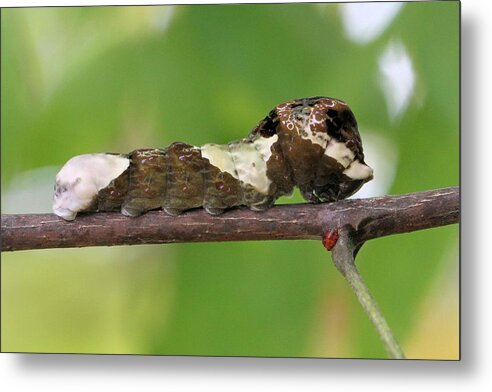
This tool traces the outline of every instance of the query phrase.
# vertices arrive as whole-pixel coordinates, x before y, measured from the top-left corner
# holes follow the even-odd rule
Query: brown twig
[[[11,251],[35,249],[185,242],[233,241],[256,240],[320,239],[325,231],[348,225],[356,230],[355,242],[360,243],[373,238],[458,223],[459,217],[459,187],[453,187],[403,195],[354,200],[348,200],[327,204],[311,204],[281,205],[260,213],[243,208],[231,210],[220,216],[210,216],[203,210],[191,211],[177,217],[168,216],[162,211],[153,211],[136,218],[129,218],[117,213],[97,213],[78,216],[75,221],[67,222],[52,214],[2,215],[1,230],[1,251]]]

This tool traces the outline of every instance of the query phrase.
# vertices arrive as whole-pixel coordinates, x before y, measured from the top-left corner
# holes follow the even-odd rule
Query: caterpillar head
[[[373,179],[373,169],[365,163],[364,158],[362,143],[354,116],[348,107],[337,110],[327,110],[327,130],[329,138],[318,168],[315,186],[313,193],[322,201],[334,201],[344,199],[352,195],[356,192],[367,182]]]
[[[273,126],[282,142],[282,151],[292,170],[295,184],[300,188],[302,194],[306,200],[314,202],[334,201],[343,199],[352,195],[365,183],[373,179],[373,170],[365,163],[362,145],[355,118],[351,110],[345,102],[336,99],[325,97],[314,97],[290,101],[277,106],[270,114],[268,125]]]
[[[91,210],[96,208],[97,195],[100,190],[108,186],[110,182],[118,177],[128,168],[130,161],[127,156],[104,153],[98,153],[96,154],[88,154],[76,156],[70,159],[62,168],[56,176],[55,191],[53,201],[53,210],[55,214],[66,220],[74,220],[78,212]]]

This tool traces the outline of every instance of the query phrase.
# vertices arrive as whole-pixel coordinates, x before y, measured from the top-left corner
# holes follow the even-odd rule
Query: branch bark
[[[51,214],[2,215],[1,230],[1,251],[8,251],[53,248],[191,242],[308,239],[320,239],[326,230],[334,230],[340,227],[349,226],[355,230],[354,241],[356,245],[374,238],[457,223],[459,219],[459,187],[452,187],[397,196],[388,196],[365,199],[346,200],[328,204],[302,204],[277,206],[261,213],[242,208],[231,210],[218,217],[209,215],[203,210],[191,211],[177,217],[168,216],[162,211],[153,211],[136,218],[129,218],[117,213],[97,213],[78,216],[74,222],[67,222]]]

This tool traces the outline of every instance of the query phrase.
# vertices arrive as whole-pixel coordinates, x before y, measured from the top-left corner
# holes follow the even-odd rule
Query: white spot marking
[[[353,162],[354,158],[354,154],[344,143],[335,141],[333,138],[329,142],[323,154],[335,159],[346,168]]]
[[[343,174],[354,180],[359,180],[368,179],[372,177],[373,175],[373,169],[366,165],[361,163],[357,160],[356,160],[351,163],[349,167],[343,171]]]
[[[305,140],[309,140],[311,143],[316,144],[320,146],[325,149],[330,138],[326,132],[313,132],[313,126],[319,125],[323,123],[323,119],[317,119],[313,112],[313,108],[303,108],[304,111],[308,109],[308,112],[303,112],[303,116],[299,119],[297,121],[299,131],[298,132],[300,137]]]
[[[321,120],[317,120],[314,116],[310,116],[309,120],[304,123],[303,128],[303,132],[301,132],[301,138],[311,141],[313,144],[317,144],[324,149],[327,147],[327,143],[329,142],[330,138],[328,134],[324,132],[313,132],[311,127],[322,122]]]
[[[76,216],[78,212],[88,208],[98,191],[108,186],[111,181],[119,176],[127,169],[130,164],[130,160],[120,155],[116,155],[101,153],[95,154],[88,154],[76,156],[70,159],[62,168],[56,176],[55,193],[53,201],[53,210],[55,214],[67,220],[73,220]]]

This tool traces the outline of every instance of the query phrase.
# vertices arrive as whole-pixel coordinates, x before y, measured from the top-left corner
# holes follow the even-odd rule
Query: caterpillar
[[[228,209],[243,205],[255,211],[262,211],[271,207],[280,196],[292,194],[294,187],[298,187],[304,199],[310,203],[330,202],[348,198],[373,178],[373,170],[365,164],[362,145],[355,117],[346,103],[338,99],[326,97],[312,97],[292,100],[278,105],[254,127],[246,138],[225,144],[208,144],[198,147],[177,141],[163,149],[137,149],[128,154],[108,153],[85,154],[71,158],[57,174],[54,190],[53,209],[55,214],[66,220],[73,220],[79,212],[118,211],[127,216],[134,217],[151,210],[162,208],[167,214],[178,215],[187,210],[202,207],[210,214],[217,215]]]

